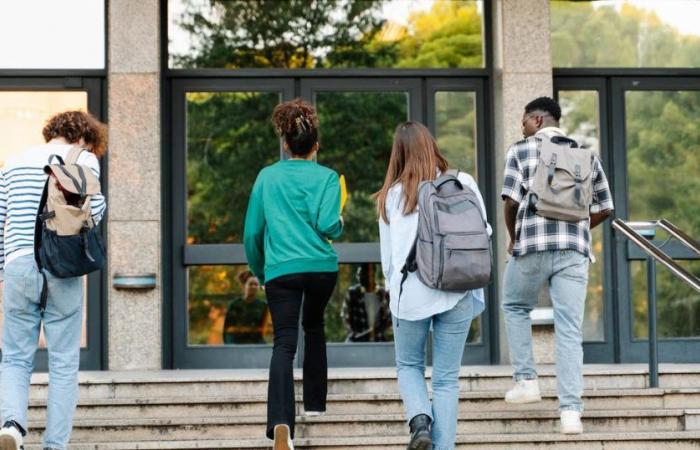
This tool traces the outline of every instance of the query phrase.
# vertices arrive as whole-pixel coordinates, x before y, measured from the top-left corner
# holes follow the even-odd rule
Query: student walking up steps
[[[389,284],[390,304],[393,320],[398,381],[411,433],[408,450],[450,450],[455,448],[459,389],[458,380],[462,357],[471,321],[484,310],[483,289],[441,290],[424,284],[420,277],[420,260],[416,271],[408,272],[404,283],[402,270],[418,232],[419,222],[419,184],[425,181],[446,180],[441,187],[426,185],[426,188],[444,189],[462,195],[464,191],[471,191],[465,200],[448,205],[441,203],[441,208],[461,219],[461,223],[452,227],[460,230],[469,223],[473,223],[475,227],[471,235],[455,233],[450,236],[468,243],[464,247],[480,247],[485,253],[486,268],[490,274],[489,236],[492,232],[486,221],[486,211],[477,186],[472,177],[464,173],[448,172],[448,163],[439,151],[435,141],[426,127],[417,122],[404,122],[396,130],[389,165],[384,184],[377,196],[380,235],[382,267]],[[433,332],[432,406],[429,399],[425,378],[426,344],[431,327]],[[440,276],[439,286],[452,275],[445,270]],[[453,267],[458,272],[465,268],[464,263]],[[418,259],[424,257],[418,248]],[[450,261],[444,261],[444,267],[449,266]]]
[[[344,227],[340,212],[340,186],[338,173],[313,161],[319,149],[318,133],[319,121],[313,106],[300,99],[277,105],[271,119],[282,140],[289,159],[280,161],[262,170],[253,187],[246,216],[244,238],[245,250],[251,270],[264,283],[274,329],[274,343],[269,376],[268,399],[267,438],[274,439],[274,450],[293,450],[295,415],[295,401],[293,375],[293,361],[297,347],[298,326],[300,313],[304,332],[303,392],[306,415],[319,415],[326,410],[327,384],[327,365],[324,326],[324,311],[337,282],[338,259],[329,241],[339,238]]]

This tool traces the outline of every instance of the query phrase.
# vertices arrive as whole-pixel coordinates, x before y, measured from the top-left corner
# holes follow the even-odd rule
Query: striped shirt
[[[72,145],[51,143],[32,147],[17,155],[10,157],[0,172],[0,280],[4,271],[4,267],[13,260],[21,256],[33,254],[35,221],[43,189],[47,179],[44,169],[51,155],[56,154],[65,159]],[[106,209],[106,201],[101,193],[91,197],[91,209],[95,223],[99,223]],[[90,168],[99,179],[100,173],[99,162],[93,153],[83,152],[76,162]]]

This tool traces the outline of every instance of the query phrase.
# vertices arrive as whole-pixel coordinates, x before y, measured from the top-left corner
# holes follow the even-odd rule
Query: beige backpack
[[[105,252],[99,230],[96,228],[91,209],[91,198],[100,192],[99,179],[88,166],[77,164],[79,156],[85,149],[74,147],[69,152],[65,161],[58,155],[52,155],[49,159],[49,163],[44,169],[49,176],[43,191],[37,214],[35,229],[35,259],[39,268],[48,270],[51,274],[59,278],[65,278],[81,276],[102,268],[105,262]],[[45,275],[42,269],[44,280],[40,303],[42,314],[45,309],[47,298],[47,285]]]

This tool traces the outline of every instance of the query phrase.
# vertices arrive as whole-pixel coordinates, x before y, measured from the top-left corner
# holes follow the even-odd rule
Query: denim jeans
[[[2,346],[2,364],[0,370],[0,413],[3,421],[14,420],[27,430],[27,415],[30,379],[42,321],[39,304],[42,279],[32,254],[14,259],[5,267],[3,307],[4,313],[4,324]],[[72,429],[72,421],[78,397],[78,375],[80,355],[80,343],[82,327],[83,281],[80,277],[64,279],[55,278],[50,273],[46,273],[48,285],[48,298],[43,323],[49,355],[49,385],[46,430],[43,441],[43,447],[66,449]]]
[[[473,302],[470,295],[457,303],[453,309],[422,320],[411,321],[393,318],[398,382],[408,421],[420,414],[424,414],[432,418],[432,438],[434,450],[450,450],[455,448],[456,431],[458,416],[459,392],[459,373],[464,349],[473,314]],[[433,394],[432,407],[429,399],[425,376],[426,344],[432,323],[433,331],[433,355],[432,388]]]
[[[295,430],[295,400],[293,374],[293,362],[297,348],[300,311],[302,317],[301,321],[304,332],[303,389],[304,406],[306,411],[325,411],[327,395],[327,362],[324,315],[326,307],[335,287],[337,279],[337,272],[291,274],[273,279],[265,284],[266,294],[274,329],[274,344],[269,373],[267,415],[267,438],[274,439],[274,426],[282,424],[288,425],[293,439]]]
[[[583,411],[582,395],[583,389],[583,364],[582,329],[588,278],[589,258],[580,253],[572,250],[553,250],[533,253],[510,259],[505,270],[503,291],[504,295],[502,304],[511,360],[516,380],[537,378],[532,349],[532,333],[529,313],[536,306],[541,286],[547,281],[553,306],[556,344],[556,364],[557,386],[561,411],[568,410]]]

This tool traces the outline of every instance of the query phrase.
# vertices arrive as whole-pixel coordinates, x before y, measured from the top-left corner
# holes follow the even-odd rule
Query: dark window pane
[[[693,237],[700,238],[700,202],[697,175],[700,171],[700,135],[697,131],[696,121],[700,114],[700,91],[627,91],[625,99],[626,134],[629,194],[628,203],[630,220],[651,220],[666,218]],[[659,337],[691,337],[700,336],[700,296],[659,265],[657,285],[658,319]],[[646,336],[646,270],[644,264],[635,262],[631,267],[632,290],[635,338]],[[680,263],[695,274],[700,274],[700,261],[684,261]],[[665,236],[661,235],[656,237],[663,240]]]
[[[647,0],[635,3],[624,0],[607,0],[594,2],[553,0],[550,4],[552,61],[554,67],[700,67],[700,34],[696,24],[687,18],[700,16],[700,2],[680,0]]]
[[[475,92],[455,91],[441,91],[435,93],[435,107],[436,139],[441,152],[446,156],[451,166],[468,173],[477,179],[476,160],[476,96]]]
[[[597,91],[559,91],[559,100],[562,110],[561,128],[581,145],[590,148],[598,154],[600,150],[599,101],[599,95]],[[585,342],[605,341],[604,322],[604,295],[603,224],[592,231],[592,249],[596,262],[590,265],[583,329]]]
[[[169,65],[174,68],[343,68],[364,67],[387,68],[462,68],[483,67],[483,31],[482,20],[483,2],[474,0],[443,0],[432,2],[413,0],[326,0],[322,1],[296,0],[264,0],[260,1],[236,0],[169,0]]]
[[[261,169],[279,159],[279,141],[269,120],[273,108],[281,100],[278,92],[192,92],[187,94],[187,142],[188,244],[223,243],[242,243],[243,225],[250,191],[257,175]]]
[[[194,266],[188,268],[188,308],[189,326],[188,345],[224,345],[263,344],[272,342],[273,333],[272,324],[263,289],[260,285],[258,279],[250,274],[245,266]]]
[[[391,313],[389,309],[389,297],[385,284],[380,264],[362,264],[358,265],[340,264],[339,278],[333,295],[327,307],[325,316],[326,330],[326,337],[328,342],[388,342],[393,341],[393,333],[391,321]]]
[[[378,230],[376,208],[372,195],[380,189],[383,183],[391,151],[394,130],[399,123],[408,119],[408,92],[319,92],[314,96],[321,124],[321,148],[318,154],[318,161],[345,176],[348,190],[348,199],[344,213],[346,228],[339,242],[369,242],[378,241]]]

